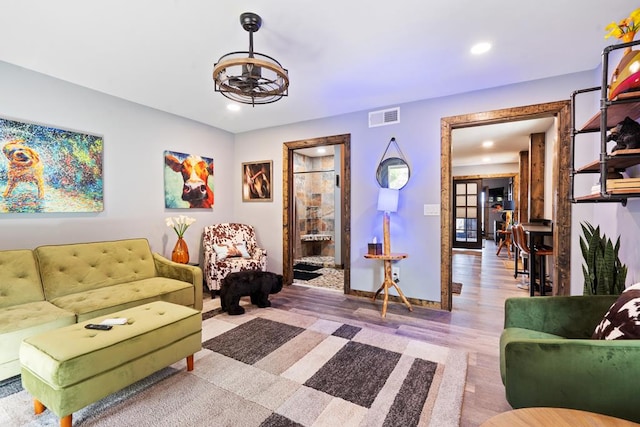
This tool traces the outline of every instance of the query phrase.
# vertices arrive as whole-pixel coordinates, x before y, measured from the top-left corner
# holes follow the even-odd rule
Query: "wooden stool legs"
[[[34,411],[36,415],[39,414],[40,414],[46,410],[46,408],[41,402],[36,399],[33,400],[34,406]]]
[[[72,415],[70,414],[66,416],[61,418],[60,421],[60,427],[72,427]]]
[[[46,409],[45,405],[37,399],[33,399],[34,409],[34,413],[37,415],[43,413]],[[72,427],[72,413],[61,418],[60,419],[60,427]],[[186,358],[187,367],[187,371],[192,371],[194,368],[194,355],[191,355]],[[385,301],[385,311],[386,309],[386,299]]]
[[[499,231],[499,234],[503,234],[503,238],[499,245],[496,255],[498,256],[500,253],[503,247],[507,250],[508,259],[511,260],[511,232],[505,231]]]
[[[187,371],[192,371],[194,368],[194,355],[191,355],[186,358],[187,366]]]
[[[70,414],[60,418],[60,427],[72,427],[72,414]],[[46,408],[39,400],[35,399],[33,400],[34,404],[34,411],[36,415],[40,414],[46,410]]]

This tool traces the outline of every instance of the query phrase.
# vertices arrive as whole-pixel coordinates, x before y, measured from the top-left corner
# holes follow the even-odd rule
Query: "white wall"
[[[481,165],[452,167],[452,177],[475,175],[490,175],[494,174],[519,173],[519,163],[502,163],[500,164],[493,164]]]
[[[351,134],[351,208],[351,285],[353,289],[375,291],[381,282],[379,264],[363,258],[367,243],[374,234],[381,237],[382,217],[376,210],[377,184],[374,171],[390,138],[395,136],[411,168],[411,179],[400,195],[399,211],[391,217],[392,251],[409,253],[409,258],[400,262],[403,290],[408,297],[440,301],[440,217],[423,215],[423,204],[440,204],[440,117],[450,116],[568,99],[572,91],[598,84],[599,73],[591,71],[441,98],[402,104],[401,124],[368,129],[366,111],[234,135],[211,127],[89,90],[0,62],[0,116],[104,135],[105,144],[104,161],[105,212],[93,214],[0,214],[0,249],[31,248],[41,244],[75,242],[141,236],[149,239],[154,250],[169,255],[176,237],[165,225],[164,217],[184,213],[196,217],[198,222],[186,234],[192,258],[198,258],[201,230],[204,225],[232,220],[256,225],[259,241],[269,252],[268,270],[282,272],[282,147],[283,142],[340,134]],[[163,201],[162,153],[166,149],[199,154],[215,158],[215,207],[211,210],[165,210]],[[640,268],[634,262],[638,257],[637,241],[640,234],[640,200],[631,200],[626,208],[619,205],[573,205],[572,267],[572,293],[582,293],[581,257],[578,244],[579,222],[585,219],[601,224],[610,236],[622,235],[622,258],[630,267],[629,280],[640,280]],[[259,160],[274,160],[273,203],[242,203],[240,163]],[[596,148],[587,143],[578,155],[584,163],[597,158]],[[585,120],[597,110],[597,99],[578,111],[578,122]]]
[[[351,221],[351,287],[358,290],[376,291],[380,283],[380,266],[363,258],[367,243],[373,235],[381,236],[382,217],[376,210],[377,184],[375,178],[376,167],[390,137],[395,136],[411,168],[411,178],[407,186],[401,191],[399,211],[391,216],[391,235],[392,251],[409,253],[409,258],[400,262],[403,292],[408,296],[433,301],[440,301],[440,217],[423,215],[423,204],[440,204],[440,119],[443,117],[568,99],[571,92],[579,88],[592,86],[597,77],[594,72],[583,72],[564,76],[459,95],[410,103],[401,105],[401,124],[368,129],[367,124],[367,111],[250,132],[236,135],[236,163],[264,159],[274,159],[274,202],[269,204],[255,204],[243,203],[236,197],[234,214],[238,220],[250,221],[256,225],[270,254],[269,270],[282,271],[282,180],[278,178],[278,172],[282,170],[282,146],[283,142],[347,133],[351,134],[352,217]]]
[[[110,96],[5,63],[0,62],[0,116],[100,135],[104,138],[103,172],[104,184],[104,211],[99,213],[0,214],[0,249],[33,248],[39,245],[137,237],[144,237],[149,240],[153,250],[169,257],[176,240],[175,232],[165,225],[165,217],[185,214],[196,218],[196,222],[185,234],[192,261],[199,260],[202,229],[205,225],[232,219],[233,201],[236,189],[230,185],[235,168],[232,164],[234,135],[205,125]],[[163,187],[164,149],[207,156],[214,159],[215,174],[214,178],[215,204],[214,209],[165,209]],[[6,161],[5,156],[0,156],[0,162]]]

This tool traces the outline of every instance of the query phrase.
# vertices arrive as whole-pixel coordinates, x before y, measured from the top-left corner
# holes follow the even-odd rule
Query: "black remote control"
[[[103,330],[108,330],[112,329],[112,325],[98,324],[88,324],[84,327],[88,329]]]

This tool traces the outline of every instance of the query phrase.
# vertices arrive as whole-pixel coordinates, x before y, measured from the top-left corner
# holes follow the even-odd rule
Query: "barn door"
[[[481,191],[482,179],[468,180],[454,180],[453,215],[453,248],[482,249],[481,219]]]

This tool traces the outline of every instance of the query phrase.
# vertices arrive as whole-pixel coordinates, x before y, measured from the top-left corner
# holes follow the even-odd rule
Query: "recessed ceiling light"
[[[235,104],[227,104],[227,109],[230,111],[238,111],[240,110],[240,106],[239,105],[234,103]]]
[[[483,54],[489,51],[492,47],[490,43],[486,42],[480,42],[471,47],[471,52],[472,54],[477,55]]]
[[[318,153],[320,154],[324,154],[326,151],[327,150],[323,147],[319,147],[317,150]]]
[[[494,142],[489,140],[485,141],[482,144],[483,147],[486,148],[492,147],[494,144]]]
[[[489,157],[483,157],[482,161],[485,162],[490,162],[491,160],[491,158]]]

